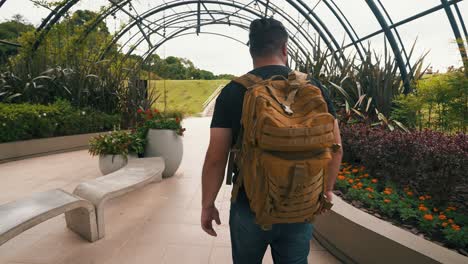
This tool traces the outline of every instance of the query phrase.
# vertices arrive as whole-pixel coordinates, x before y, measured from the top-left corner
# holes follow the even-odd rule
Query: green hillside
[[[188,115],[196,114],[202,112],[202,105],[205,101],[216,89],[220,85],[228,84],[229,80],[159,80],[157,81],[150,81],[149,85],[150,89],[156,89],[158,95],[160,96],[154,107],[164,111],[164,86],[166,87],[167,105],[167,111],[181,111]]]

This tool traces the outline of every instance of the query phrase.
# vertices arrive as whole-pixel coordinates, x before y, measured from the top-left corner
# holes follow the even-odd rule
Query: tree
[[[14,43],[18,43],[18,38],[25,32],[34,30],[34,27],[25,20],[23,16],[18,14],[12,16],[12,19],[6,22],[0,23],[0,39],[3,40]],[[5,44],[0,44],[0,65],[4,65],[8,60],[8,58],[17,54],[18,54],[18,47],[13,46]]]

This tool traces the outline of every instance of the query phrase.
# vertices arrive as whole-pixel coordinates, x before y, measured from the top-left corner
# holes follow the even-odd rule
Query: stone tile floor
[[[0,263],[5,264],[33,263],[42,264],[121,264],[134,263],[143,264],[147,263],[156,264],[160,263],[177,264],[191,263],[214,264],[232,263],[231,257],[228,221],[230,186],[223,186],[218,196],[217,204],[220,211],[222,224],[215,227],[219,237],[214,238],[207,235],[202,231],[199,225],[201,190],[201,172],[204,156],[208,143],[210,118],[191,118],[183,121],[187,131],[184,137],[184,157],[180,169],[174,176],[159,183],[151,184],[139,190],[111,201],[106,208],[106,237],[94,243],[89,243],[66,228],[64,216],[59,216],[28,230],[0,247]],[[71,192],[80,181],[100,176],[96,158],[89,156],[85,150],[40,157],[0,164],[0,205],[35,192],[45,191],[54,188],[62,188]],[[313,239],[309,256],[309,263],[341,263]],[[272,263],[270,253],[266,252],[264,263]]]

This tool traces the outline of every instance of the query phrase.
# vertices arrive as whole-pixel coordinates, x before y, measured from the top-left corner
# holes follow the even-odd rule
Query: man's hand
[[[333,196],[334,195],[332,191],[330,189],[329,191],[325,191],[324,196],[325,194],[325,197],[328,202],[332,202]],[[329,212],[331,210],[327,209],[323,209],[317,214],[321,215]]]
[[[202,209],[201,220],[201,225],[203,230],[207,233],[212,236],[217,236],[217,234],[213,228],[212,222],[213,220],[218,224],[216,225],[220,225],[221,223],[218,210],[215,206],[211,206],[213,207],[204,208]]]
[[[330,189],[329,191],[325,191],[324,196],[325,194],[326,199],[330,202],[332,202],[333,196],[334,195],[332,191]]]

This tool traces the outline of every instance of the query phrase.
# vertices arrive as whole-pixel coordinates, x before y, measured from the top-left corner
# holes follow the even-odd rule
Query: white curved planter
[[[128,158],[126,158],[122,155],[103,155],[99,157],[99,168],[102,174],[105,175],[111,173],[120,169],[126,165],[128,161]]]
[[[163,157],[165,161],[165,169],[162,175],[165,178],[172,176],[176,171],[180,165],[182,159],[183,153],[183,148],[182,139],[174,130],[160,129],[149,129],[147,136],[147,144],[145,150],[145,157]]]

